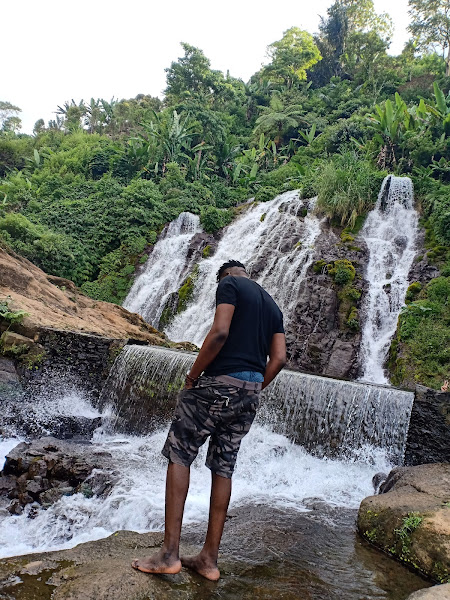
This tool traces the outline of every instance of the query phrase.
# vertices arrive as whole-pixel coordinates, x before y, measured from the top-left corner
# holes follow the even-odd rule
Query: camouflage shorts
[[[210,435],[206,465],[212,472],[227,478],[232,476],[241,441],[248,432],[254,420],[259,401],[258,393],[217,382],[213,377],[201,377],[197,387],[181,391],[178,398],[174,416],[162,454],[174,463],[189,467],[197,455],[199,449]]]

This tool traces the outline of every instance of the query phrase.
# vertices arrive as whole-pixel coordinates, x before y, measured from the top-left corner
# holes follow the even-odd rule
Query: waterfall
[[[170,294],[177,291],[186,275],[192,267],[188,258],[189,244],[196,233],[201,232],[199,217],[188,212],[183,212],[171,223],[165,229],[155,246],[145,265],[144,271],[136,279],[123,304],[128,311],[139,313],[149,323],[155,327],[159,326],[159,321],[167,299]]]
[[[200,262],[198,275],[191,302],[185,311],[176,316],[165,332],[170,339],[176,341],[190,341],[200,346],[211,326],[214,313],[215,291],[217,283],[215,274],[221,265],[229,259],[236,259],[245,264],[253,279],[262,285],[274,298],[285,315],[285,325],[289,324],[289,317],[298,302],[299,289],[307,269],[313,260],[314,244],[320,232],[320,221],[312,212],[315,200],[300,200],[297,191],[291,191],[280,195],[270,202],[251,205],[247,211],[226,228],[214,255]]]
[[[375,209],[369,213],[361,234],[369,249],[369,259],[366,276],[369,286],[364,309],[365,317],[362,333],[361,352],[364,371],[361,380],[377,383],[387,384],[388,380],[385,374],[384,367],[390,343],[396,329],[398,317],[403,306],[408,285],[408,276],[415,254],[418,216],[413,206],[413,189],[411,180],[406,177],[396,177],[389,175],[383,182]]]
[[[325,456],[353,458],[367,446],[384,450],[392,460],[398,463],[402,460],[414,394],[388,387],[336,380],[283,370],[272,385],[263,392],[258,419],[270,428],[285,435],[317,456]],[[183,387],[185,374],[195,359],[195,354],[180,352],[158,347],[127,346],[116,361],[103,391],[101,401],[104,409],[109,402],[109,416],[107,425],[114,430],[148,433],[170,418],[178,391]]]

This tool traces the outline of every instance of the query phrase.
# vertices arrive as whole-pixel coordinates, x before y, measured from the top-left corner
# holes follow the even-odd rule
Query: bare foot
[[[157,553],[147,558],[133,560],[131,566],[135,569],[145,573],[158,574],[177,574],[181,569],[182,565],[180,559],[167,553],[162,549]]]
[[[198,573],[207,579],[213,581],[217,581],[220,577],[220,572],[218,568],[216,563],[211,559],[207,559],[199,554],[195,556],[181,557],[181,562],[183,566],[196,571]]]

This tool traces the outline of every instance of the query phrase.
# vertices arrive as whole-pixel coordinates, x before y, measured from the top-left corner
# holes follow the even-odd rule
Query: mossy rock
[[[197,280],[198,276],[199,269],[198,265],[196,265],[191,273],[186,279],[182,286],[178,291],[178,302],[177,313],[180,313],[184,311],[192,298],[196,280]]]
[[[359,532],[369,542],[414,570],[439,583],[450,583],[450,506],[448,506],[450,495],[450,464],[440,463],[398,468],[392,470],[383,486],[386,492],[364,499],[359,510],[357,524]]]

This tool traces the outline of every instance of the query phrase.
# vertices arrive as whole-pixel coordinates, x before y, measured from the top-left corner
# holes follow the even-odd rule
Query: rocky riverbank
[[[130,566],[131,559],[154,552],[161,545],[162,537],[160,533],[139,534],[125,531],[118,532],[106,539],[79,545],[74,549],[4,559],[0,561],[1,593],[5,598],[43,600],[130,600],[166,599],[203,600],[209,599],[234,600],[238,598],[245,600],[295,600],[306,598],[313,600],[374,600],[384,597],[394,600],[404,600],[411,592],[428,586],[426,582],[372,549],[354,535],[353,527],[355,511],[331,508],[312,499],[309,513],[274,509],[267,506],[245,506],[231,511],[227,521],[219,560],[222,576],[218,583],[208,582],[184,569],[179,574],[171,576],[151,576],[133,571]],[[198,551],[205,532],[205,523],[184,529],[182,553],[192,553]]]
[[[35,441],[21,443],[8,454],[3,470],[0,474],[0,503],[6,502],[6,510],[12,514],[21,514],[26,505],[33,505],[36,509],[40,507],[45,508],[58,501],[61,497],[80,493],[89,498],[94,496],[101,497],[110,491],[117,476],[114,470],[111,455],[106,451],[93,450],[89,443],[70,443],[50,437],[46,437]]]

